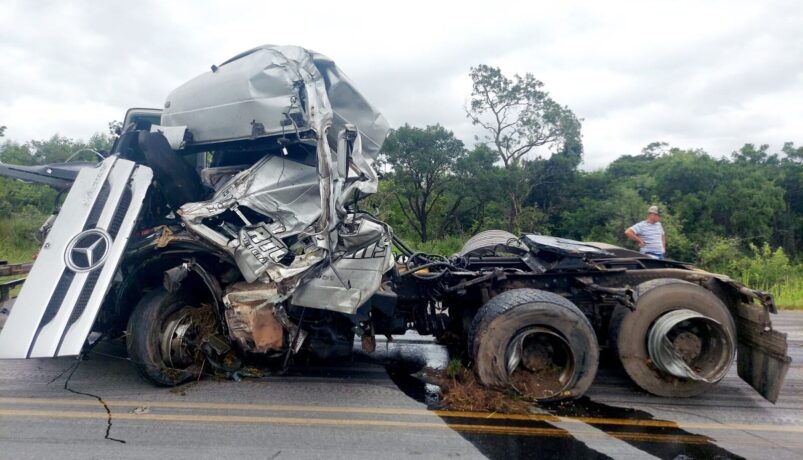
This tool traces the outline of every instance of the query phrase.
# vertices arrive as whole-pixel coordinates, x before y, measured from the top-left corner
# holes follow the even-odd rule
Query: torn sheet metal
[[[188,126],[195,142],[204,143],[273,136],[289,130],[307,131],[316,127],[312,119],[316,112],[331,113],[328,98],[322,98],[326,92],[322,77],[315,67],[310,53],[299,47],[265,47],[251,50],[211,71],[201,75],[172,91],[167,98],[162,116],[162,124],[168,126]]]
[[[357,192],[365,195],[377,193],[379,177],[373,167],[374,158],[364,151],[363,137],[356,132],[354,126],[348,125],[340,133],[338,137],[338,154],[336,183],[341,186],[335,188],[340,192],[336,198],[336,208],[338,213],[345,214],[345,207],[354,197]],[[341,153],[345,150],[349,152],[348,157]],[[352,180],[359,176],[362,180]]]
[[[239,344],[242,350],[249,352],[260,353],[283,350],[285,340],[285,330],[291,338],[299,333],[297,344],[303,343],[307,333],[299,329],[289,318],[284,310],[279,305],[287,296],[280,293],[276,287],[260,283],[235,283],[227,289],[227,293],[224,297],[225,317],[231,339]]]
[[[232,254],[246,281],[253,282],[267,274],[266,281],[277,281],[298,275],[324,260],[326,246],[319,248],[315,241],[325,241],[323,236],[317,239],[312,237],[300,238],[299,253],[289,260],[284,257],[290,252],[283,240],[314,228],[322,216],[319,178],[315,168],[273,155],[268,155],[250,168],[235,176],[207,202],[189,203],[181,207],[179,213],[187,228]],[[246,207],[264,216],[268,222],[244,222],[236,236],[207,226],[203,219],[217,216],[227,211],[239,211],[239,207]]]
[[[306,165],[275,155],[268,155],[250,168],[236,175],[208,201],[184,204],[178,212],[190,228],[201,223],[203,219],[216,216],[236,206],[244,206],[268,217],[278,224],[274,231],[278,237],[285,238],[296,235],[314,223],[321,215],[319,178],[315,167]]]
[[[240,345],[242,350],[264,353],[270,350],[280,350],[283,346],[283,328],[273,313],[273,305],[285,298],[274,288],[268,288],[260,282],[256,285],[245,283],[236,283],[229,288],[229,292],[224,296],[225,318],[231,339]]]
[[[276,237],[271,231],[268,225],[264,224],[245,226],[240,229],[239,236],[240,245],[237,249],[236,258],[241,271],[251,270],[254,267],[267,267],[271,265],[280,263],[289,255],[289,250],[282,240]],[[261,273],[256,270],[252,277],[258,278]]]
[[[389,227],[364,219],[347,221],[346,205],[356,192],[367,194],[376,192],[378,180],[373,164],[388,130],[387,122],[362,96],[330,59],[301,48],[264,46],[242,54],[175,90],[168,98],[162,118],[164,126],[187,127],[194,145],[207,145],[213,150],[218,143],[275,136],[285,142],[291,139],[316,152],[316,162],[312,165],[295,161],[273,151],[249,168],[228,176],[224,170],[205,176],[205,183],[217,189],[211,200],[183,205],[178,213],[189,230],[232,254],[246,282],[273,283],[288,295],[314,271],[343,271],[350,276],[352,285],[347,287],[313,283],[299,298],[308,306],[327,309],[326,301],[336,299],[331,309],[353,311],[378,288],[381,277],[392,265]],[[239,226],[213,219],[228,211],[243,221]],[[254,213],[264,216],[264,220],[254,220]],[[345,260],[363,258],[359,264]]]
[[[244,170],[249,168],[249,165],[245,164],[243,165],[224,166],[216,167],[210,167],[204,168],[201,172],[201,179],[203,184],[207,187],[216,191],[220,190],[231,178]]]
[[[292,304],[313,308],[326,309],[352,315],[379,289],[384,273],[393,267],[393,258],[390,233],[387,227],[367,217],[351,216],[343,226],[340,234],[339,257],[316,277],[299,286],[292,298]]]
[[[324,115],[332,116],[332,128],[329,132],[329,143],[334,147],[337,141],[336,136],[348,124],[357,126],[363,139],[364,155],[372,161],[376,159],[389,127],[383,115],[373,107],[331,59],[319,53],[295,46],[264,45],[240,54],[172,91],[167,97],[161,123],[165,126],[188,126],[195,143],[209,143],[271,136],[295,130],[306,131],[320,128],[319,120]]]

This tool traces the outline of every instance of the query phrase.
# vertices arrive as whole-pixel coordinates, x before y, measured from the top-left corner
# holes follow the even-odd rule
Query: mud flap
[[[111,157],[92,168],[86,168],[80,171],[43,246],[0,334],[0,358],[22,358],[68,356],[79,354],[91,329],[135,225],[152,179],[152,170],[127,160]]]
[[[777,400],[791,361],[791,357],[787,356],[787,334],[772,330],[769,313],[766,309],[758,305],[739,302],[737,309],[736,322],[738,339],[737,368],[739,376],[767,400],[774,404]]]

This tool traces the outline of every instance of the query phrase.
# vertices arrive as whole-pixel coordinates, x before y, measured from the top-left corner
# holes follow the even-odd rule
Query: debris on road
[[[140,406],[130,411],[129,413],[135,414],[137,415],[146,414],[150,413],[150,409],[149,406]]]

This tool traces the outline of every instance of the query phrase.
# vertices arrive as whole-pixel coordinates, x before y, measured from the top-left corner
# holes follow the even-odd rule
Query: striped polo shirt
[[[637,235],[645,242],[644,246],[640,248],[640,253],[648,253],[662,255],[665,251],[662,238],[664,234],[664,231],[661,222],[657,222],[652,224],[645,220],[630,227],[636,235]]]

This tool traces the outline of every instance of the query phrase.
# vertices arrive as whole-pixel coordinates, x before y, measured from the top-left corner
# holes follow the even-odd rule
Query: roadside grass
[[[799,310],[803,311],[803,276],[799,276],[794,278],[788,278],[778,285],[772,286],[767,290],[774,295],[776,304],[780,309]]]
[[[44,217],[40,215],[18,216],[7,218],[0,218],[0,260],[4,260],[11,264],[31,262],[39,247],[34,235],[39,226],[44,222]],[[27,275],[0,276],[0,284],[17,279],[23,278]],[[16,297],[21,289],[21,284],[10,291],[10,297]]]
[[[39,245],[35,238],[35,233],[39,227],[44,222],[45,217],[41,215],[33,215],[29,216],[17,216],[4,218],[0,218],[0,260],[5,260],[9,263],[19,263],[30,262],[37,251],[38,251]]]
[[[27,275],[14,275],[12,276],[8,276],[0,277],[0,284],[17,279],[23,278]],[[14,288],[8,293],[11,298],[17,297],[22,287],[22,284]]]
[[[754,259],[748,259],[747,266],[734,278],[741,281],[750,288],[770,292],[774,297],[776,306],[780,309],[791,310],[803,310],[803,267],[787,259],[782,260],[780,264]]]
[[[418,241],[414,239],[405,242],[415,251],[419,251],[428,254],[435,254],[449,256],[458,252],[469,237],[450,236],[443,239],[432,239],[424,243]]]
[[[772,248],[769,244],[757,245],[751,243],[745,251],[738,239],[730,238],[722,238],[713,242],[702,250],[699,255],[698,265],[712,272],[725,274],[741,282],[750,288],[772,293],[778,308],[803,310],[803,265],[800,260],[791,259],[782,248]]]

